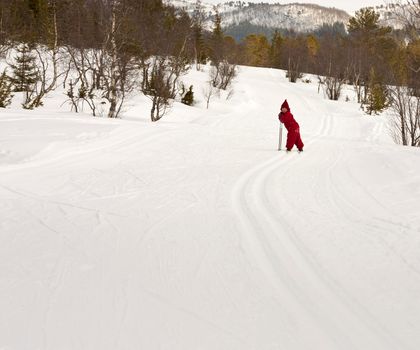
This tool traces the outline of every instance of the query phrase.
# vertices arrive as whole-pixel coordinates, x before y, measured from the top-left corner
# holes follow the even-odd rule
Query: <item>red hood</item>
[[[290,108],[286,99],[281,106],[281,108],[285,108],[289,111],[287,112],[290,112]]]

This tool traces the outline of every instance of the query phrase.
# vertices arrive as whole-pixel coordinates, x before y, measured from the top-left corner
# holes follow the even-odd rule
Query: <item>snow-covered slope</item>
[[[248,22],[252,24],[274,28],[289,28],[298,31],[303,31],[315,29],[323,25],[324,23],[333,25],[336,21],[346,23],[350,17],[345,11],[308,4],[296,4],[253,4],[247,7],[233,11],[224,13],[222,17],[222,22],[224,26],[228,26],[237,25],[244,22]]]
[[[297,4],[299,3],[281,4],[253,3],[236,1],[217,4],[217,8],[222,17],[222,25],[225,27],[238,25],[245,22],[254,25],[275,28],[284,28],[293,29],[297,31],[303,31],[316,29],[324,24],[333,24],[336,22],[348,23],[349,16],[346,12],[335,8],[329,8],[311,4]],[[181,8],[185,9],[190,13],[194,12],[195,2],[191,0],[168,0],[167,2]],[[216,6],[203,2],[203,9],[208,19],[208,24],[210,29]]]
[[[216,7],[222,17],[222,23],[224,27],[236,26],[244,23],[248,23],[252,25],[273,28],[285,28],[292,29],[296,31],[304,31],[313,30],[325,24],[333,24],[336,22],[347,24],[350,16],[347,12],[333,7],[326,7],[313,4],[292,3],[284,4],[253,3],[241,1],[232,1],[228,2],[222,2],[217,5],[210,4],[206,2],[201,2],[202,9],[207,17],[207,25],[210,30],[212,23],[212,19],[215,13]],[[386,26],[390,26],[397,29],[401,29],[404,24],[403,18],[408,12],[405,6],[396,5],[392,3],[388,3],[383,5],[371,7],[380,15],[380,24]],[[166,2],[180,8],[184,9],[191,14],[196,7],[196,1],[192,0],[166,0]]]
[[[189,13],[193,13],[197,8],[198,4],[201,11],[202,10],[206,16],[211,16],[214,14],[216,9],[222,14],[246,8],[252,4],[252,3],[241,1],[237,1],[221,2],[217,4],[212,4],[208,2],[204,1],[200,1],[199,3],[195,0],[164,0],[164,2],[168,4],[185,10]]]
[[[62,90],[47,98],[45,107],[32,111],[20,110],[16,100],[15,107],[0,112],[0,349],[17,350],[41,349],[254,350],[418,350],[420,339],[420,150],[394,145],[388,135],[386,116],[364,117],[355,102],[330,102],[317,93],[316,84],[289,84],[280,70],[241,67],[231,99],[213,99],[208,110],[201,92],[208,75],[192,71],[186,81],[194,85],[197,105],[189,107],[176,103],[170,114],[157,123],[148,122],[149,102],[145,97],[131,98],[121,120],[110,120],[68,113]],[[279,125],[276,115],[285,97],[300,124],[305,148],[303,154],[277,152]]]

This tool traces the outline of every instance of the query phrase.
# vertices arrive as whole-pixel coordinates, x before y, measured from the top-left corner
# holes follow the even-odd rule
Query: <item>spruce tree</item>
[[[6,108],[11,102],[13,95],[11,94],[12,90],[12,85],[9,80],[9,79],[6,74],[6,70],[4,70],[0,77],[0,108]]]
[[[247,65],[261,67],[269,65],[270,45],[267,39],[264,35],[254,34],[246,36],[244,45],[245,47],[246,63]]]
[[[29,93],[33,86],[38,80],[38,74],[37,69],[35,65],[35,57],[31,55],[31,51],[28,45],[24,44],[17,48],[18,54],[15,58],[16,64],[12,64],[10,65],[13,70],[13,76],[10,80],[14,87],[14,92],[24,92]]]
[[[366,111],[369,115],[379,113],[385,109],[388,105],[388,96],[387,91],[385,85],[381,82],[374,69],[375,68],[371,68],[369,76],[369,80],[368,89],[367,99],[364,107]]]

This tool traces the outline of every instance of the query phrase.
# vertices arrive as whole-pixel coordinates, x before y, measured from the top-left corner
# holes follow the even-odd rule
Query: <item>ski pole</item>
[[[281,149],[282,139],[282,125],[280,121],[279,132],[279,142],[278,151],[282,150]]]

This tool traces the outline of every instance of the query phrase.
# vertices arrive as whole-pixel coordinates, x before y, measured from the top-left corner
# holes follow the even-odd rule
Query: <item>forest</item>
[[[359,102],[367,115],[374,115],[391,107],[400,118],[396,126],[401,144],[420,147],[420,2],[414,0],[398,3],[394,8],[401,22],[401,29],[380,26],[378,14],[371,8],[360,9],[346,24],[325,25],[312,32],[300,33],[284,28],[269,34],[258,32],[248,35],[239,42],[225,33],[221,25],[221,17],[217,12],[211,30],[206,29],[204,12],[199,0],[192,15],[157,0],[0,0],[0,54],[9,64],[0,74],[0,107],[8,107],[14,92],[23,92],[26,97],[21,107],[31,109],[41,106],[44,97],[62,81],[73,109],[77,112],[82,101],[89,105],[93,115],[97,114],[98,97],[106,100],[109,107],[108,117],[117,118],[128,95],[135,90],[145,94],[152,102],[150,117],[153,122],[163,117],[172,100],[180,96],[185,104],[193,103],[191,86],[189,90],[182,84],[182,76],[190,69],[200,69],[200,65],[211,64],[209,83],[212,89],[226,89],[234,79],[237,65],[278,68],[284,70],[290,82],[305,81],[305,73],[317,76],[319,89],[331,100],[339,100],[343,85],[353,85]]]

